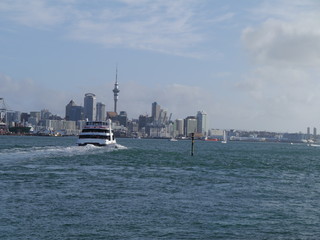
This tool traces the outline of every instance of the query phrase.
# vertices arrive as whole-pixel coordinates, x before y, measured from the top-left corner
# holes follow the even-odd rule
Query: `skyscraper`
[[[65,118],[67,120],[71,120],[72,108],[72,107],[76,106],[75,102],[72,100],[66,105],[66,109]]]
[[[158,102],[154,102],[153,104],[152,102],[152,117],[153,121],[158,121],[160,116],[160,111],[161,109],[159,104],[156,103]]]
[[[84,104],[84,117],[90,121],[95,121],[96,119],[96,98],[95,94],[91,93],[87,93],[86,95],[85,93]]]
[[[117,112],[117,108],[118,94],[120,91],[118,86],[117,75],[117,68],[116,71],[116,76],[115,85],[113,90],[114,96],[114,112]]]
[[[197,116],[197,132],[200,133],[204,136],[208,135],[207,134],[207,114],[203,111],[198,111]]]
[[[105,104],[104,104],[100,102],[98,102],[96,106],[96,120],[99,121],[105,121],[106,119],[106,108]]]
[[[183,119],[176,119],[175,122],[176,126],[176,130],[177,136],[183,136],[184,132],[184,123]]]
[[[184,121],[185,135],[185,136],[190,137],[191,135],[191,133],[196,133],[197,131],[197,121],[196,117],[192,116],[188,116]]]

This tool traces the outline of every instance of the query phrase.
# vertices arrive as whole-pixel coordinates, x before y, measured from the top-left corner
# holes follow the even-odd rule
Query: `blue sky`
[[[307,127],[319,127],[320,113],[318,106],[320,102],[320,1],[266,0],[257,1],[247,0],[95,0],[88,1],[81,0],[0,0],[0,95],[11,109],[27,112],[48,108],[52,113],[64,116],[65,106],[72,98],[78,105],[83,105],[84,93],[95,92],[98,101],[105,103],[108,110],[112,111],[113,101],[112,90],[115,78],[116,65],[118,65],[119,96],[118,109],[127,111],[130,118],[137,118],[139,114],[151,113],[151,102],[156,101],[175,118],[183,118],[190,115],[195,115],[200,109],[208,113],[209,128],[305,132]]]

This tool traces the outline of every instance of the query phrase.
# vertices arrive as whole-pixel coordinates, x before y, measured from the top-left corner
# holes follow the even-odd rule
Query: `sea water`
[[[225,144],[213,142],[195,141],[195,155],[190,157],[191,141],[171,142],[167,140],[129,139],[118,139],[118,149],[91,146],[79,147],[75,145],[76,137],[54,137],[0,136],[0,240],[33,239],[195,239],[320,239],[319,223],[320,219],[320,149],[301,144],[229,142]]]

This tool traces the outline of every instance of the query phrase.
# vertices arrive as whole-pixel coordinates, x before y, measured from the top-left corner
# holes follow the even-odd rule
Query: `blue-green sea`
[[[195,141],[195,155],[190,157],[191,141],[171,142],[167,140],[135,139],[117,139],[119,148],[114,150],[93,146],[77,147],[75,137],[52,137],[0,136],[0,240],[37,239],[68,239],[72,240],[93,239],[320,239],[320,148],[300,144],[230,142],[223,144],[216,142]]]

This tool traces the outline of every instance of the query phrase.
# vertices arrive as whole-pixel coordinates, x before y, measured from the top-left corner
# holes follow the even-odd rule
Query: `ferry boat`
[[[111,121],[110,119],[107,121],[87,121],[85,127],[84,127],[79,135],[79,140],[78,138],[77,144],[80,146],[84,146],[88,144],[90,144],[98,146],[105,146],[116,147],[116,142],[111,126]]]

